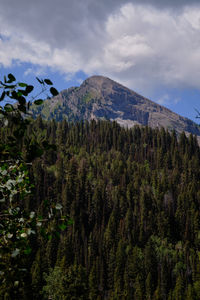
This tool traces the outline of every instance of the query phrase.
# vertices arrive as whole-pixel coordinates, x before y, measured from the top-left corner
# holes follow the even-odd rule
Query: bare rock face
[[[83,82],[80,87],[70,88],[61,92],[60,94],[52,99],[46,100],[42,106],[38,108],[32,106],[32,110],[35,117],[39,114],[45,119],[49,120],[53,118],[59,121],[64,119],[71,121],[107,119],[117,121],[121,126],[131,127],[137,124],[142,125],[147,125],[154,128],[157,127],[163,127],[171,130],[175,129],[178,134],[184,131],[188,134],[191,133],[200,136],[200,127],[189,119],[185,118],[154,102],[140,95],[116,82],[108,78],[101,76],[92,76]]]

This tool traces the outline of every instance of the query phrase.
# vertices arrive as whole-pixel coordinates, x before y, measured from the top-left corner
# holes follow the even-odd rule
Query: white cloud
[[[199,10],[197,10],[194,8],[190,9],[189,7],[186,9],[185,10],[183,16],[185,20],[186,21],[188,22],[190,26],[191,26],[196,30],[200,30],[200,15]]]
[[[146,58],[151,56],[153,51],[151,47],[147,44],[144,37],[137,34],[135,35],[127,35],[119,37],[114,37],[105,47],[104,51],[104,55],[106,66],[109,66],[114,71],[118,72],[123,71],[135,66],[138,62],[143,60]]]
[[[24,76],[32,75],[37,76],[42,76],[46,75],[46,68],[44,67],[30,67],[32,68],[27,68],[24,73]]]
[[[158,103],[162,105],[166,105],[169,101],[169,99],[170,99],[168,94],[165,94],[161,96],[157,101],[157,103]]]
[[[200,68],[200,6],[196,5],[197,1],[191,1],[191,6],[178,7],[179,1],[142,1],[138,4],[126,3],[126,1],[113,0],[101,1],[94,0],[76,1],[60,0],[55,4],[53,0],[32,2],[20,0],[16,2],[11,0],[0,0],[1,7],[0,18],[0,41],[0,63],[7,67],[12,65],[13,61],[28,62],[39,66],[38,70],[48,67],[61,72],[65,78],[81,70],[89,75],[100,74],[113,78],[140,92],[154,90],[161,86],[172,88],[177,87],[190,87],[199,88]]]
[[[170,95],[168,94],[164,94],[156,100],[155,101],[161,105],[167,105],[176,104],[181,101],[181,99],[176,97],[172,97],[174,98],[170,97]]]
[[[200,16],[200,7],[192,8],[188,7],[174,14],[167,10],[161,11],[153,7],[146,6],[127,4],[116,14],[110,16],[107,22],[107,31],[111,38],[110,42],[106,44],[105,49],[110,53],[110,59],[108,63],[111,75],[118,78],[123,78],[124,82],[132,87],[136,87],[142,90],[149,86],[156,88],[162,85],[169,87],[194,87],[199,88],[200,62],[200,41],[199,30],[194,25],[193,15]],[[115,61],[117,66],[121,65],[122,68],[115,69]],[[123,72],[116,73],[118,70]]]

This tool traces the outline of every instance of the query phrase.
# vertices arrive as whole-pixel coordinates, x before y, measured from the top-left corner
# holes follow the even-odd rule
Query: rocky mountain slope
[[[154,102],[145,98],[120,84],[108,78],[101,76],[92,76],[83,82],[80,87],[74,87],[64,90],[57,96],[52,99],[46,100],[42,106],[38,107],[31,106],[34,118],[39,114],[45,119],[49,120],[53,118],[58,121],[64,119],[70,121],[107,119],[117,121],[120,125],[130,127],[134,126],[136,124],[143,125],[147,125],[154,128],[157,127],[164,127],[170,130],[175,129],[179,133],[183,131],[187,134],[191,133],[200,136],[200,127],[189,119],[185,118]]]

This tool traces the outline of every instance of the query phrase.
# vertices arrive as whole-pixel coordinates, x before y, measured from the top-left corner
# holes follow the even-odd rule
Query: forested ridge
[[[61,233],[44,239],[41,233],[32,239],[32,252],[23,262],[28,271],[24,276],[20,299],[135,299],[200,299],[200,151],[196,138],[191,135],[187,138],[183,132],[178,138],[175,131],[171,133],[164,129],[154,129],[136,126],[131,129],[120,127],[116,122],[104,121],[79,122],[74,124],[65,122],[43,121],[40,117],[30,123],[26,133],[29,137],[34,136],[40,141],[45,140],[57,146],[57,150],[49,149],[39,158],[35,159],[30,170],[31,181],[34,185],[34,193],[24,202],[28,210],[34,209],[40,215],[45,215],[45,204],[53,201],[62,204],[62,214],[71,216],[72,224],[62,228]],[[13,284],[9,286],[1,286],[0,299],[13,299]],[[0,140],[3,144],[14,128],[2,127],[0,131]],[[56,228],[57,224],[53,221],[48,225]]]

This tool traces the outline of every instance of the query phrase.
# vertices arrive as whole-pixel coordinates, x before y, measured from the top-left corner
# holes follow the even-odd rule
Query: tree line
[[[30,168],[30,180],[34,185],[33,192],[26,196],[25,206],[28,211],[35,211],[38,216],[48,217],[49,212],[46,208],[52,203],[60,204],[61,215],[70,217],[72,222],[67,225],[54,218],[48,223],[49,230],[47,235],[38,227],[37,235],[32,235],[30,243],[31,253],[26,257],[22,257],[21,262],[26,271],[20,280],[19,299],[90,299],[200,299],[200,151],[196,137],[191,134],[188,138],[183,132],[178,138],[176,132],[163,129],[136,126],[130,129],[120,127],[116,122],[98,121],[71,123],[66,122],[44,121],[39,117],[28,125],[21,147],[24,156],[30,155],[25,146],[27,138],[40,144],[44,141],[57,146],[48,149],[41,156],[34,159]],[[15,288],[10,281],[10,285],[1,284],[0,294],[3,299],[12,299]],[[3,126],[0,130],[0,143],[5,144],[15,131],[14,127]]]

